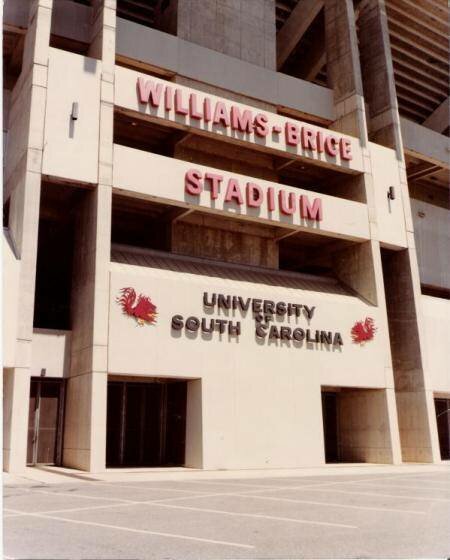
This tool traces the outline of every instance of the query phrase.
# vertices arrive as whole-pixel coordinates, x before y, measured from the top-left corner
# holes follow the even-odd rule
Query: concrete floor
[[[200,473],[175,477],[169,474],[167,478],[150,473],[114,473],[73,478],[67,471],[54,476],[40,473],[26,479],[6,479],[4,491],[4,557],[19,559],[187,559],[296,558],[390,558],[450,557],[450,468],[430,469],[356,469],[321,471],[320,475],[303,474],[267,477],[245,474],[204,476]]]

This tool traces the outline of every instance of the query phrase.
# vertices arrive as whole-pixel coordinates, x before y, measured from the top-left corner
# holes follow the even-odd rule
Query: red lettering
[[[314,130],[311,129],[306,127],[302,127],[301,132],[301,139],[302,147],[303,149],[312,150],[316,150],[316,143],[315,134]]]
[[[279,205],[281,213],[287,215],[291,215],[295,213],[296,207],[296,195],[291,192],[288,196],[288,203],[286,200],[286,193],[282,190],[280,190],[278,195],[279,197]]]
[[[323,153],[325,148],[324,145],[324,136],[322,132],[318,130],[316,138],[317,146],[317,150],[319,153]]]
[[[260,113],[256,114],[254,121],[255,133],[255,134],[260,137],[265,137],[269,134],[268,119],[267,115]]]
[[[176,89],[175,94],[175,111],[177,114],[186,115],[188,114],[188,108],[183,106],[182,101],[183,103],[182,94],[182,90],[180,89]]]
[[[197,196],[201,194],[202,188],[201,182],[202,176],[201,172],[195,169],[191,169],[186,172],[185,177],[185,192],[191,195]]]
[[[327,136],[325,139],[325,150],[328,155],[335,157],[337,154],[338,150],[337,146],[338,142],[337,138],[333,136]]]
[[[275,197],[274,188],[270,186],[267,190],[267,197],[268,211],[272,213],[275,209]]]
[[[139,77],[137,81],[138,96],[140,103],[150,103],[152,106],[157,107],[159,106],[162,92],[163,88],[163,84],[161,83],[154,84],[152,81]]]
[[[224,103],[220,101],[216,103],[213,122],[215,124],[221,124],[226,127],[230,127],[230,121],[226,107]]]
[[[165,91],[165,96],[164,94],[165,100],[165,111],[171,111],[173,107],[173,91],[172,87],[168,86],[166,86]]]
[[[220,189],[220,185],[223,180],[223,176],[216,174],[208,172],[205,175],[205,181],[208,181],[210,184],[211,195],[211,199],[214,200],[218,198],[219,193]]]
[[[248,206],[256,208],[261,206],[263,201],[263,192],[261,188],[256,184],[248,182],[246,186],[246,200]]]
[[[300,214],[302,219],[320,221],[323,219],[322,207],[322,203],[321,199],[314,199],[313,204],[311,205],[307,196],[302,194],[300,197]]]
[[[299,127],[295,124],[291,122],[287,121],[285,125],[285,138],[286,144],[293,146],[296,146],[299,142],[300,138]]]
[[[251,110],[245,110],[241,113],[240,109],[236,106],[232,106],[231,111],[231,127],[232,129],[250,133],[253,131],[253,116]]]
[[[243,199],[241,191],[238,183],[236,179],[231,178],[228,182],[227,189],[225,197],[225,202],[232,202],[233,200],[239,205],[243,205]]]
[[[351,151],[351,142],[349,139],[341,138],[339,143],[341,159],[349,161],[353,159],[353,157]]]
[[[189,99],[189,114],[192,119],[201,120],[202,118],[202,113],[200,113],[197,109],[197,98],[196,94],[192,93],[191,92]]]
[[[204,121],[206,122],[210,122],[212,117],[211,108],[211,102],[209,98],[205,98],[203,103]]]

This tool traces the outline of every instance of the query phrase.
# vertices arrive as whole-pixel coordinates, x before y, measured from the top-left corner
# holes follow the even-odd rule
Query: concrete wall
[[[351,390],[338,393],[337,404],[338,424],[339,460],[346,462],[390,463],[393,459],[389,426],[388,406],[386,390]]]
[[[450,211],[444,208],[439,207],[420,200],[410,199],[414,225],[414,232],[420,275],[420,280],[422,284],[440,288],[450,289]]]
[[[84,43],[90,43],[91,37],[91,27],[93,14],[92,7],[75,2],[72,0],[58,0],[54,5],[52,17],[52,34]]]
[[[15,26],[21,28],[26,28],[28,25],[28,20],[31,2],[30,0],[19,1],[15,0],[5,0],[3,4],[3,21],[5,24]]]
[[[96,183],[98,179],[99,125],[101,61],[56,49],[50,49],[48,92],[45,131],[45,145],[43,159],[43,174],[85,182]],[[77,120],[71,120],[72,106],[74,102],[78,103],[79,113]]]
[[[117,22],[117,56],[138,61],[169,75],[176,74],[263,101],[305,113],[328,122],[334,120],[334,112],[332,90],[261,67],[189,42],[160,31],[142,26],[118,17]]]
[[[430,385],[434,392],[441,392],[450,393],[450,300],[422,295],[421,300],[426,347],[433,350],[428,352],[427,372],[430,378]]]
[[[401,131],[405,152],[419,157],[447,168],[450,166],[450,156],[449,152],[450,146],[450,139],[447,137],[419,124],[405,118],[401,118]]]
[[[276,68],[276,55],[275,0],[210,0],[206,3],[202,0],[178,0],[177,35],[182,39],[272,70]]]
[[[2,354],[4,367],[14,367],[15,363],[16,349],[16,338],[18,319],[19,287],[20,263],[16,255],[10,239],[7,230],[3,230],[3,245],[3,293],[2,297],[3,301],[3,335]]]

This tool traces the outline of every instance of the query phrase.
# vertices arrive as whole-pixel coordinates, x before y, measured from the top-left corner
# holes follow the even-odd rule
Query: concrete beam
[[[300,0],[280,30],[277,35],[277,68],[280,69],[306,32],[313,21],[324,5],[323,0]]]
[[[423,126],[431,129],[437,132],[442,133],[450,126],[450,96],[445,99],[440,106],[423,122]]]
[[[404,118],[400,118],[401,130],[405,153],[447,169],[450,169],[450,142],[449,138],[424,126]]]

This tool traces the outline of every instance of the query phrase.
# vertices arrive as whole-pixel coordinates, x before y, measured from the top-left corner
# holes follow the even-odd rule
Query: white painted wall
[[[43,329],[33,329],[31,372],[32,376],[41,376],[45,369],[45,377],[64,377],[69,375],[70,359],[70,349],[71,331]]]
[[[171,270],[156,269],[111,263],[111,277],[108,370],[110,374],[201,379],[203,468],[255,468],[290,467],[324,463],[321,400],[321,385],[382,388],[386,386],[384,363],[385,335],[380,329],[373,340],[361,346],[351,342],[350,331],[356,321],[371,315],[380,328],[379,310],[355,297],[238,281]],[[255,338],[255,324],[250,313],[215,311],[210,314],[203,308],[202,299],[204,291],[318,306],[310,323],[311,328],[341,331],[344,341],[343,349],[303,343],[299,348],[288,342],[262,342]],[[242,333],[238,339],[214,332],[210,339],[204,335],[171,330],[172,315],[224,318],[224,313],[242,322]],[[139,326],[132,317],[124,315],[116,300],[121,288],[129,286],[143,294],[150,296],[158,311],[157,324]],[[275,321],[278,326],[286,324],[308,327],[306,318]],[[200,450],[192,447],[187,457],[196,464]],[[199,398],[198,390],[192,398]]]
[[[430,388],[435,392],[445,392],[450,393],[450,300],[423,295],[421,295],[421,301],[424,333],[427,349],[427,362],[428,374],[430,377]]]
[[[50,52],[43,163],[42,174],[91,183],[96,183],[98,175],[99,129],[100,115],[100,91],[101,61],[52,48]],[[79,116],[77,121],[71,120],[72,102],[79,102]]]
[[[424,284],[440,288],[450,289],[450,211],[416,199],[410,199],[414,226],[415,241],[420,274],[420,280]]]
[[[378,240],[385,245],[400,247],[407,247],[404,210],[400,184],[399,165],[395,151],[380,145],[369,143],[372,172],[374,187],[377,225],[378,227]],[[395,200],[388,200],[387,193],[390,186],[393,186],[395,190]]]

